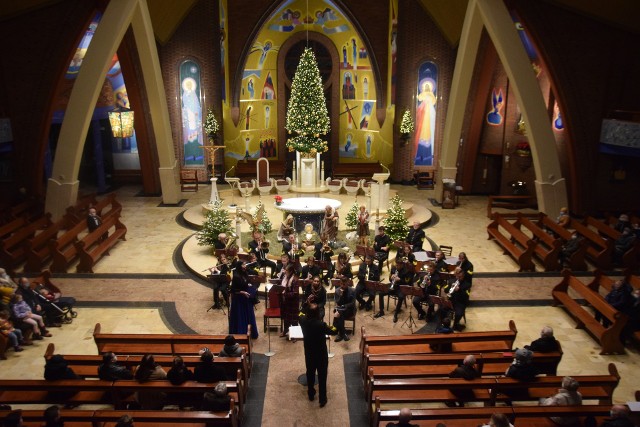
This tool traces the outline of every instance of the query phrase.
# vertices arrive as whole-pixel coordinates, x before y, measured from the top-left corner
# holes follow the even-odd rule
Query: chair
[[[243,196],[249,196],[252,194],[256,187],[255,183],[255,179],[250,182],[240,182],[238,185],[238,189]]]
[[[448,257],[452,256],[453,251],[453,247],[451,246],[444,245],[440,245],[440,251],[442,251],[444,255]]]
[[[256,165],[256,180],[252,180],[256,188],[258,188],[260,195],[268,195],[275,186],[274,179],[270,177],[269,172],[269,161],[265,158],[258,158]]]
[[[343,187],[344,181],[345,179],[340,180],[338,179],[333,179],[329,177],[325,179],[326,185],[329,189],[330,193],[335,195],[340,194],[340,192]]]
[[[414,171],[414,177],[418,189],[434,189],[435,179],[435,171]]]
[[[398,303],[399,304],[402,304],[404,301],[404,305],[406,309],[408,307],[407,303],[407,299],[406,296],[404,296],[402,297],[402,301],[398,302],[398,296],[393,294],[388,294],[386,309],[387,311],[389,310],[390,300],[390,299],[394,299],[396,302],[396,307]]]
[[[362,179],[360,180],[345,180],[344,184],[343,184],[345,189],[349,195],[351,195],[356,196],[361,188],[362,184],[365,181]]]
[[[180,176],[181,192],[187,192],[191,191],[196,192],[198,191],[198,186],[197,169],[180,169]]]
[[[375,260],[375,250],[370,246],[366,246],[357,244],[356,247],[356,251],[355,249],[354,255],[359,257],[360,258],[362,262],[364,262],[366,256],[371,256],[373,260],[374,258]]]
[[[287,177],[283,179],[278,179],[274,181],[275,185],[276,191],[279,194],[284,194],[288,193],[291,185],[291,178]]]
[[[267,294],[267,302],[264,315],[264,332],[266,333],[268,327],[274,326],[269,322],[270,319],[275,318],[279,320],[279,331],[281,332],[283,329],[283,322],[281,316],[281,310],[280,306],[281,298],[281,292],[282,287],[275,285],[273,285],[269,290]]]
[[[356,311],[355,309],[353,313],[351,316],[347,317],[344,319],[345,325],[345,331],[350,328],[352,331],[352,336],[356,336],[355,335],[357,331],[356,326]],[[352,322],[351,327],[347,326],[347,322]]]

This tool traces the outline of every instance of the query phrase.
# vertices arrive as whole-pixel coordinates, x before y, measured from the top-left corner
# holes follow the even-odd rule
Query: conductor
[[[317,303],[308,303],[303,304],[303,312],[301,312],[299,321],[304,337],[304,346],[306,370],[306,375],[308,390],[308,397],[310,401],[314,400],[316,392],[314,385],[316,370],[318,377],[319,399],[319,406],[324,407],[327,402],[326,384],[328,368],[328,355],[326,341],[326,335],[336,335],[338,332],[336,328],[328,325],[320,319]]]

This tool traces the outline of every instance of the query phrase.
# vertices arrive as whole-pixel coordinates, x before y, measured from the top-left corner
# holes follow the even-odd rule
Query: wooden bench
[[[29,224],[28,220],[23,217],[13,219],[9,222],[0,226],[0,239],[3,240],[23,227]]]
[[[602,237],[596,232],[592,230],[576,219],[571,219],[570,227],[576,231],[587,240],[587,245],[586,256],[600,269],[607,270],[611,268],[614,249],[614,242]]]
[[[75,247],[80,259],[77,269],[78,273],[86,272],[93,273],[93,266],[105,255],[109,255],[109,250],[120,240],[126,240],[126,236],[127,228],[119,221],[119,215],[112,215],[104,219],[99,227],[86,235],[79,241],[74,243]],[[105,233],[109,233],[108,237],[104,238]]]
[[[52,262],[50,268],[53,273],[66,273],[68,268],[76,259],[78,255],[77,250],[74,244],[78,239],[80,234],[87,230],[87,225],[86,221],[80,221],[61,235],[54,241],[49,241],[49,246],[52,258]]]
[[[383,172],[380,162],[370,163],[339,163],[339,162],[332,165],[331,177],[335,179],[345,178],[354,179],[370,179],[374,173],[378,173]]]
[[[539,213],[537,224],[540,228],[545,228],[550,230],[562,239],[562,240],[567,241],[572,238],[572,232],[562,227],[556,223],[557,222],[543,213]],[[579,245],[579,249],[570,256],[568,260],[565,260],[571,270],[578,271],[586,271],[588,268],[585,259],[587,247],[587,241],[583,239]]]
[[[602,287],[607,293],[611,291],[613,284],[616,281],[607,276],[600,270],[594,270],[594,279],[588,284],[589,288],[590,288],[596,292]],[[632,275],[631,270],[628,269],[623,272],[623,280],[631,285],[636,290],[640,289],[640,276],[636,276]]]
[[[242,179],[256,179],[257,175],[257,160],[241,160],[236,163],[235,172],[235,176]],[[269,160],[269,177],[276,179],[285,179],[286,167],[284,160]]]
[[[36,220],[44,214],[43,206],[42,202],[34,198],[30,198],[10,207],[7,212],[7,217],[10,219],[14,219],[18,218],[23,217],[29,221]]]
[[[572,275],[569,270],[563,270],[563,280],[553,288],[552,295],[555,306],[562,304],[565,309],[577,322],[576,328],[588,330],[598,341],[602,348],[600,354],[625,353],[624,346],[620,339],[620,335],[628,319],[626,315],[613,308],[601,295],[590,288]],[[612,322],[606,329],[600,322],[595,319],[593,314],[583,308],[568,292],[569,288],[580,296],[605,318]]]
[[[538,243],[534,248],[534,254],[541,262],[544,267],[545,271],[557,271],[562,269],[559,260],[559,255],[562,248],[562,240],[558,238],[555,238],[549,234],[520,212],[517,212],[517,219],[513,225],[517,228],[525,227],[531,233]]]
[[[5,268],[12,271],[16,267],[26,260],[27,254],[25,250],[25,242],[33,237],[37,231],[44,229],[51,225],[51,215],[48,213],[35,221],[24,225],[15,231],[9,236],[0,241],[0,260]]]
[[[603,237],[613,242],[615,248],[615,242],[622,234],[606,223],[590,216],[585,219],[584,224],[589,227],[593,228]],[[622,255],[622,264],[626,267],[633,269],[636,269],[638,265],[640,253],[640,239],[636,239],[633,245]]]
[[[523,209],[528,208],[533,209],[537,209],[537,201],[536,196],[508,195],[495,195],[488,197],[487,214],[487,218],[492,219],[495,212],[493,210],[494,208],[511,209]],[[511,218],[515,217],[515,214],[505,213],[501,213],[502,216]],[[531,216],[538,215],[536,214],[531,214]]]
[[[494,239],[503,249],[503,254],[510,254],[518,263],[520,272],[525,271],[535,271],[535,267],[532,258],[535,249],[536,243],[502,216],[498,213],[494,213],[492,222],[487,226],[488,240]],[[503,234],[500,229],[504,230],[507,234]]]
[[[238,370],[240,370],[241,376],[240,386],[243,395],[245,398],[248,391],[249,370],[247,359],[245,354],[239,357],[218,357],[214,360],[217,365],[224,369],[227,378],[234,378]],[[103,363],[103,359],[102,355],[65,355],[63,356],[75,373],[82,378],[98,378],[98,367]],[[143,356],[137,355],[118,354],[118,364],[125,366],[133,372],[138,367]],[[154,356],[155,362],[164,368],[167,373],[173,363],[173,356],[163,356]],[[185,364],[192,372],[201,359],[198,355],[188,356],[182,356]],[[51,342],[47,347],[44,355],[45,361],[51,358],[55,353],[55,345]]]
[[[24,245],[26,254],[26,263],[24,269],[27,272],[39,272],[52,257],[50,242],[57,239],[59,233],[64,230],[68,229],[73,223],[70,217],[66,215],[46,228],[31,239],[27,240]]]
[[[432,349],[431,344],[441,348],[443,344],[451,344],[451,353],[463,353],[472,354],[477,352],[498,351],[510,351],[517,334],[517,329],[514,322],[509,320],[509,330],[503,331],[473,332],[466,332],[450,334],[422,334],[379,336],[371,336],[366,333],[365,327],[361,328],[360,350],[361,354],[361,368],[364,364],[364,354],[411,354],[438,353]]]
[[[142,355],[148,353],[156,355],[196,355],[201,348],[208,347],[215,354],[219,353],[224,345],[224,341],[227,335],[168,334],[118,334],[102,333],[100,323],[96,323],[93,336],[99,355],[108,352],[130,355]],[[250,326],[247,335],[237,334],[233,335],[240,346],[244,347],[250,373],[252,362],[252,350],[251,333]]]
[[[66,215],[73,219],[74,223],[85,219],[88,214],[89,208],[96,205],[98,203],[97,198],[97,193],[94,192],[80,196],[79,196],[74,206],[70,206],[66,208]]]
[[[363,369],[363,381],[368,377],[365,373],[373,374],[377,378],[381,379],[386,378],[431,377],[446,376],[462,362],[464,355],[458,354],[415,354],[393,355],[373,355],[365,353]],[[499,375],[505,372],[513,360],[513,352],[488,352],[474,354],[479,368],[483,375]],[[557,375],[557,369],[563,354],[561,350],[557,352],[545,353],[535,352],[533,361],[540,374]]]
[[[89,209],[94,208],[96,212],[104,221],[108,216],[121,214],[122,206],[116,199],[116,193],[110,193],[101,199],[97,200],[94,193],[86,196],[79,200],[75,206],[67,208],[67,215],[72,218],[74,222],[86,221],[86,219],[89,213]]]
[[[519,427],[558,427],[549,417],[562,417],[575,416],[579,417],[582,423],[587,416],[595,417],[598,425],[609,416],[610,405],[582,405],[580,406],[525,406],[503,407],[480,407],[446,408],[412,409],[412,416],[411,423],[423,427],[433,427],[438,423],[442,423],[449,427],[466,427],[486,424],[493,413],[501,413],[507,415],[512,422]],[[371,425],[375,427],[384,427],[390,422],[397,422],[399,417],[399,410],[382,410],[377,403]]]

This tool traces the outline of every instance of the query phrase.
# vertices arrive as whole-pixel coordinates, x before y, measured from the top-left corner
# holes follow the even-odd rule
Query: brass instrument
[[[460,284],[459,280],[456,280],[451,287],[447,295],[450,298],[453,294],[453,293],[457,291],[460,285]]]
[[[326,253],[331,252],[332,250],[331,246],[327,243],[323,245],[322,251]]]
[[[233,245],[237,239],[237,237],[235,234],[231,234],[229,238],[228,236],[227,242],[225,245],[225,251],[227,251],[231,245]]]
[[[260,248],[264,250],[265,249],[269,249],[270,243],[270,242],[265,240],[260,243]]]

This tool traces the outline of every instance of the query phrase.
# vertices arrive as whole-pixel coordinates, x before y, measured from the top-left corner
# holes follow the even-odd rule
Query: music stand
[[[275,287],[274,292],[280,293],[285,289],[279,283],[282,280],[277,280],[278,284],[271,281],[277,281],[274,279],[269,279],[269,283],[266,284],[265,301],[265,312],[268,307],[268,295],[271,289]],[[271,345],[270,332],[271,328],[269,324],[267,319],[265,318],[267,326],[268,344],[268,351],[264,353],[266,356],[270,357],[276,354],[276,352],[271,350]]]
[[[439,308],[438,311],[440,318],[441,321],[442,319],[442,313],[445,309],[449,310],[453,310],[453,306],[451,302],[447,299],[437,296],[433,295],[429,295],[429,303],[434,305],[438,305]]]
[[[418,296],[423,297],[424,293],[423,289],[419,288],[416,288],[412,286],[405,285],[401,285],[400,290],[404,297],[410,296],[415,297],[413,296]],[[412,303],[408,305],[410,310],[409,312],[409,316],[401,326],[403,328],[406,324],[412,332],[413,327],[417,327],[417,324],[414,319],[412,315],[412,309],[413,305]]]
[[[214,284],[214,286],[222,284],[229,284],[231,280],[227,274],[211,274],[209,276]],[[221,305],[223,314],[227,314],[224,309],[224,305],[229,305],[228,301],[224,297],[223,293],[223,305]],[[208,312],[215,308],[215,302],[208,308],[207,312]],[[213,290],[214,292],[218,292],[219,288],[214,287]]]
[[[383,283],[379,281],[373,281],[365,280],[365,287],[369,293],[373,291],[374,299],[374,305],[375,303],[375,298],[379,292],[381,293],[380,298],[381,298],[388,293],[391,285],[390,283]],[[374,320],[377,320],[373,314],[368,315]],[[376,312],[373,309],[372,312]]]

